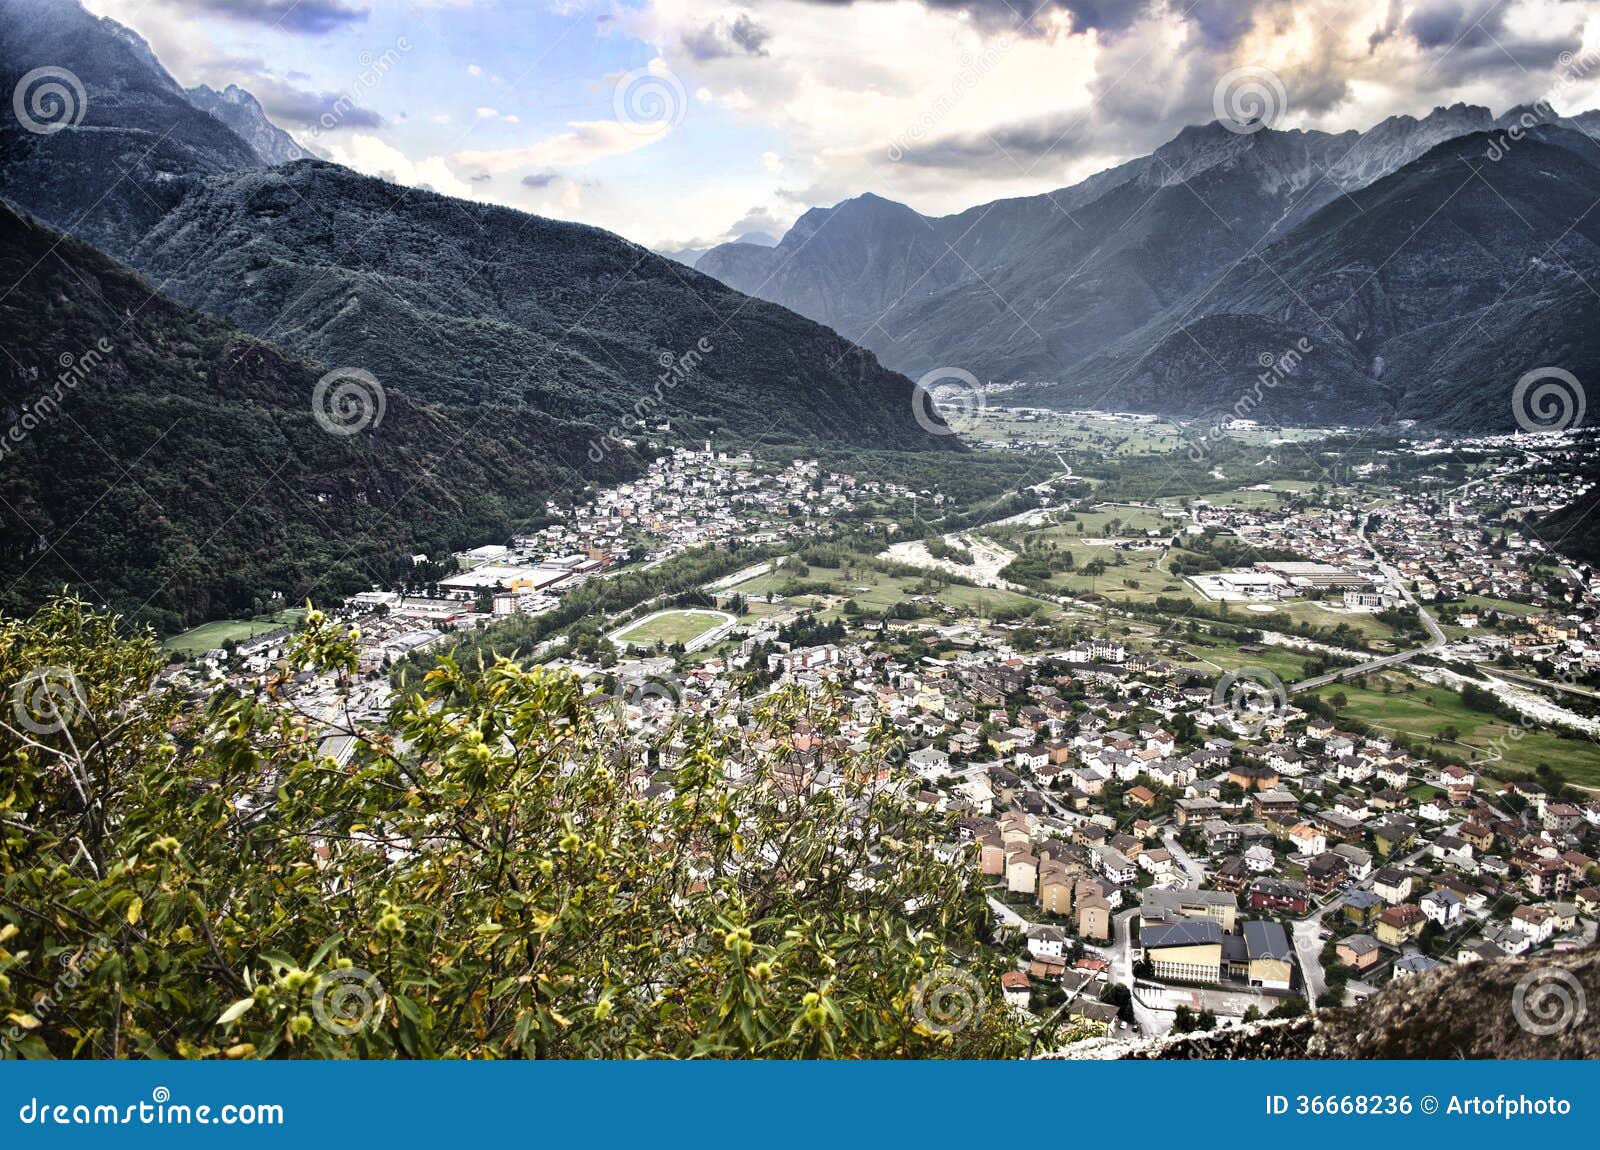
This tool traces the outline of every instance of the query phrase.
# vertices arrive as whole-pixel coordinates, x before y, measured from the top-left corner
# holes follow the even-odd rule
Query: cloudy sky
[[[938,215],[997,198],[1052,190],[1161,144],[1185,125],[1217,119],[1217,108],[1270,115],[1275,126],[1342,130],[1463,100],[1495,109],[1543,98],[1565,113],[1600,106],[1600,0],[777,0],[724,4],[701,0],[85,0],[90,8],[142,32],[180,82],[246,86],[306,147],[371,174],[606,227],[658,248],[701,246],[756,229],[778,235],[803,211],[870,190]]]

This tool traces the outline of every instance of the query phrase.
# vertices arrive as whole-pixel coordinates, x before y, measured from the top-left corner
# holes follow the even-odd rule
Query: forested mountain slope
[[[1517,380],[1532,369],[1554,366],[1592,380],[1600,369],[1600,298],[1590,285],[1600,282],[1600,220],[1591,209],[1600,197],[1600,146],[1570,129],[1548,126],[1517,142],[1497,163],[1485,158],[1496,137],[1482,133],[1449,141],[1398,171],[1331,203],[1253,259],[1246,259],[1076,371],[1070,381],[1043,394],[1052,403],[1165,410],[1191,415],[1233,412],[1242,396],[1253,396],[1244,414],[1267,422],[1371,423],[1407,419],[1468,429],[1516,430],[1511,394]],[[1291,350],[1296,366],[1258,393],[1257,381]]]
[[[561,457],[582,454],[591,429],[517,405],[456,405],[423,403],[396,389],[345,422],[355,433],[333,434],[317,420],[312,401],[324,369],[161,297],[147,282],[87,246],[0,208],[0,281],[17,286],[0,299],[0,342],[10,353],[0,364],[0,607],[20,611],[70,582],[92,597],[164,628],[267,607],[274,590],[289,604],[359,590],[394,577],[407,551],[438,552],[506,534],[509,524],[542,514],[545,499],[574,483]],[[619,453],[590,469],[597,477],[625,475],[633,460]],[[325,399],[320,409],[337,423],[340,409]]]

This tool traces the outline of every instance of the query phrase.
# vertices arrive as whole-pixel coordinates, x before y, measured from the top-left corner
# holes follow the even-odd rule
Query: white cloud
[[[375,136],[362,134],[351,134],[345,139],[329,137],[325,147],[329,159],[369,175],[380,176],[402,184],[429,187],[438,192],[461,197],[471,197],[473,189],[470,184],[457,176],[443,157],[432,156],[414,160],[399,149]]]
[[[651,128],[624,124],[617,121],[584,121],[570,123],[567,130],[524,147],[494,150],[466,150],[454,154],[452,159],[460,165],[498,173],[525,167],[574,167],[634,151],[663,139],[669,130],[665,124]]]

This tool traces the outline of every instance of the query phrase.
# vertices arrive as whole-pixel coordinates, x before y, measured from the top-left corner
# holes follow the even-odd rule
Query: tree
[[[1127,1023],[1133,1023],[1135,1019],[1131,990],[1125,985],[1117,983],[1108,986],[1101,996],[1101,1000],[1116,1005],[1119,1019]]]
[[[357,665],[353,638],[314,610],[280,675],[249,694],[223,690],[202,707],[149,687],[162,661],[153,636],[123,637],[118,622],[77,601],[57,600],[26,621],[0,620],[0,671],[6,683],[49,683],[53,691],[24,690],[29,709],[0,716],[0,1013],[0,1041],[28,1056],[429,1057],[714,1056],[1015,1057],[1027,1048],[978,941],[987,914],[965,864],[939,858],[947,828],[875,777],[894,747],[885,730],[827,761],[845,787],[797,801],[779,753],[802,723],[823,737],[838,729],[838,697],[785,692],[762,699],[740,728],[691,717],[654,736],[626,733],[609,698],[597,706],[576,678],[503,660],[470,669],[444,657],[395,706],[388,729],[347,728],[358,749],[346,767],[321,754],[322,722],[298,713],[289,694],[294,674],[314,669],[345,689]],[[630,784],[633,769],[669,741],[680,746],[665,798],[645,798]],[[724,765],[736,751],[750,774],[731,785]],[[70,996],[55,991],[64,969],[76,980]],[[872,890],[853,880],[875,863]]]
[[[1281,999],[1266,1016],[1270,1019],[1293,1018],[1302,1017],[1307,1014],[1309,1008],[1305,1000],[1298,997]]]

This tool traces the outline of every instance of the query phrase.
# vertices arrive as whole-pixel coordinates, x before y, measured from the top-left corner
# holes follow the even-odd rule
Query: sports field
[[[243,620],[222,620],[209,622],[165,640],[163,646],[184,655],[199,654],[222,647],[229,640],[241,642],[287,625],[297,625],[304,613],[302,609],[289,609],[269,619]]]
[[[707,633],[731,621],[733,617],[723,612],[691,609],[658,612],[614,633],[611,639],[620,644],[650,647],[658,643],[673,644],[687,644]]]

